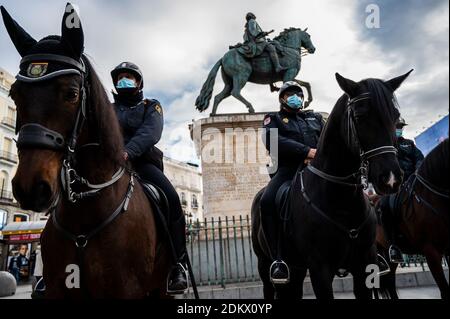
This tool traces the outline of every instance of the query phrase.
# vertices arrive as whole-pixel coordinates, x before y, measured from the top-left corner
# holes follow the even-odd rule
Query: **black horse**
[[[389,244],[386,240],[383,227],[386,223],[392,223],[390,227],[395,227],[397,236],[397,244],[401,246],[404,253],[425,255],[430,270],[439,288],[442,298],[448,300],[450,296],[449,284],[446,279],[442,265],[442,257],[446,256],[449,263],[450,236],[449,193],[449,139],[447,138],[430,152],[425,158],[420,167],[401,188],[392,201],[396,207],[392,207],[393,213],[389,205],[390,197],[384,197],[376,203],[377,211],[381,215],[379,219],[380,223],[377,232],[377,241],[380,254],[388,260],[388,252]],[[379,292],[381,297],[397,299],[398,297],[396,289],[395,274],[398,264],[390,263],[390,273],[381,277],[381,288]]]
[[[401,183],[402,176],[393,146],[394,140],[395,123],[399,116],[394,93],[412,70],[403,75],[385,82],[378,79],[367,79],[357,83],[336,74],[337,82],[345,93],[337,102],[328,120],[320,139],[316,156],[310,165],[303,171],[298,170],[288,191],[285,203],[286,211],[283,235],[282,247],[285,258],[291,268],[289,284],[274,287],[269,280],[269,269],[271,262],[260,224],[260,200],[263,189],[256,195],[252,207],[253,229],[253,246],[258,258],[258,266],[260,275],[264,284],[264,298],[301,298],[303,294],[302,285],[308,268],[316,297],[322,299],[333,298],[332,282],[335,274],[344,275],[350,272],[354,279],[354,293],[357,298],[371,298],[372,291],[366,287],[366,266],[377,262],[375,241],[376,221],[375,215],[363,191],[363,185],[371,181],[377,193],[384,194],[396,193]]]

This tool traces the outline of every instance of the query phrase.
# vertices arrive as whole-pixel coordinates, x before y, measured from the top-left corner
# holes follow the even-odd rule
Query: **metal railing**
[[[187,247],[196,281],[199,286],[208,286],[219,285],[225,288],[226,284],[244,282],[255,282],[260,280],[259,274],[257,268],[257,258],[253,250],[251,238],[251,221],[249,216],[236,216],[221,218],[209,218],[190,220],[187,223]],[[427,270],[427,266],[425,257],[418,255],[404,255],[405,259],[405,263],[401,263],[400,268],[416,267],[421,267],[423,271]],[[443,265],[448,267],[444,259]]]
[[[0,151],[0,159],[6,160],[13,163],[17,163],[18,161],[18,156],[16,154],[6,151]]]
[[[187,223],[187,247],[196,280],[199,285],[220,285],[224,288],[227,283],[232,283],[248,281],[259,281],[259,276],[257,270],[256,256],[253,251],[251,241],[251,225],[249,216],[232,217],[203,219],[192,220]]]

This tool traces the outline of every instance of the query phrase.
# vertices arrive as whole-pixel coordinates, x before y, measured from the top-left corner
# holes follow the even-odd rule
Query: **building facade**
[[[12,222],[31,221],[36,221],[47,218],[43,214],[39,214],[28,211],[24,211],[19,208],[17,202],[13,199],[11,181],[16,171],[18,163],[17,151],[14,140],[16,136],[15,134],[16,108],[14,102],[9,96],[9,91],[15,79],[12,75],[2,68],[0,68],[0,230],[8,223]]]
[[[203,207],[202,184],[202,174],[197,164],[181,162],[164,156],[164,173],[173,185],[179,195],[182,207],[187,220],[203,219]]]

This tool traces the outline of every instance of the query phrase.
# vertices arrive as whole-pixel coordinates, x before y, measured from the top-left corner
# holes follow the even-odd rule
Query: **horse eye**
[[[74,102],[78,100],[79,93],[76,91],[69,91],[66,95],[66,100],[70,102]]]

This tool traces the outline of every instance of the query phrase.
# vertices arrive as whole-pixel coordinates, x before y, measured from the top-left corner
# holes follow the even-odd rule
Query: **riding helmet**
[[[111,71],[111,75],[114,85],[116,85],[118,79],[117,78],[120,73],[124,73],[125,72],[130,73],[136,76],[137,80],[140,81],[140,85],[139,89],[143,89],[143,75],[141,71],[137,65],[131,62],[122,62]]]
[[[301,96],[304,96],[302,87],[296,82],[294,81],[286,81],[281,87],[279,91],[279,98],[283,97],[282,96],[286,91],[297,92],[301,94]]]
[[[251,19],[256,19],[256,16],[252,13],[250,12],[246,14],[246,20],[249,21]]]
[[[404,119],[405,118],[400,117],[399,118],[396,123],[397,128],[398,127],[402,127],[408,125]]]

